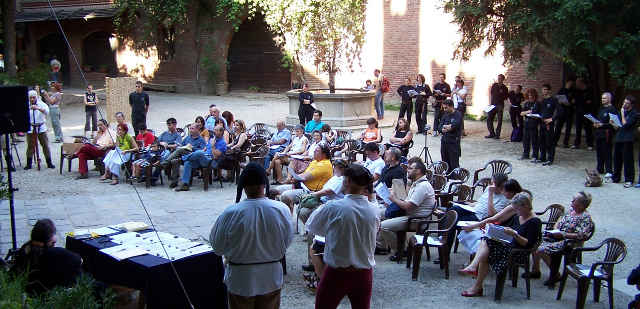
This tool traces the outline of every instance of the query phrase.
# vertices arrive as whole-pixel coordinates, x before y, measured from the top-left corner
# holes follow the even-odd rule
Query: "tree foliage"
[[[529,58],[529,71],[533,72],[538,68],[543,52],[552,54],[570,66],[578,75],[589,75],[592,80],[599,69],[608,75],[620,85],[629,88],[640,88],[640,61],[637,52],[640,47],[640,2],[636,0],[445,0],[444,11],[453,13],[455,23],[460,26],[461,36],[454,57],[467,60],[474,50],[481,47],[484,42],[489,42],[485,54],[493,54],[498,44],[502,44],[504,48],[503,56],[507,64],[525,60],[526,51],[530,51]]]

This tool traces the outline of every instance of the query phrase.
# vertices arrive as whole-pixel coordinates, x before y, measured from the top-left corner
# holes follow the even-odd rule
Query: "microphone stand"
[[[424,145],[418,157],[422,156],[424,152],[424,163],[428,166],[432,164],[433,162],[429,149],[428,144],[428,132],[431,128],[427,123],[424,128]]]

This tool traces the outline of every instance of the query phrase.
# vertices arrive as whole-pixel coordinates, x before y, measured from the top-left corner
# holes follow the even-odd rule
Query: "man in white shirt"
[[[211,231],[210,240],[213,251],[218,255],[224,256],[226,262],[225,281],[229,295],[229,305],[230,309],[243,308],[280,308],[280,294],[283,283],[283,270],[281,262],[293,238],[293,230],[292,221],[288,207],[283,203],[265,198],[265,188],[268,192],[268,181],[265,171],[259,164],[250,163],[245,168],[240,176],[236,200],[236,204],[228,207],[218,218]],[[247,198],[240,201],[243,189]]]
[[[36,91],[32,90],[28,92],[29,100],[29,110],[30,126],[27,135],[27,149],[26,151],[27,163],[24,169],[27,170],[32,168],[34,150],[37,140],[41,146],[41,150],[45,157],[47,167],[52,169],[55,168],[51,160],[50,150],[48,145],[47,128],[47,116],[49,113],[49,109],[47,105],[39,99],[39,95]]]
[[[377,181],[380,176],[385,165],[384,159],[380,155],[380,149],[377,143],[372,142],[365,144],[364,148],[364,152],[366,159],[363,165],[366,169],[367,168],[373,177],[374,182]]]
[[[333,175],[323,186],[321,190],[311,193],[315,197],[319,200],[320,204],[324,204],[331,200],[341,199],[344,197],[343,186],[343,178],[344,172],[348,165],[347,161],[340,159],[336,159],[333,163]],[[307,221],[307,220],[311,214],[316,208],[301,208],[299,211],[299,216],[304,225]]]
[[[430,216],[435,206],[435,192],[425,175],[427,168],[419,157],[414,157],[408,161],[408,178],[412,181],[406,199],[402,200],[391,194],[389,199],[391,200],[392,204],[405,211],[405,215],[396,217],[382,221],[380,235],[387,246],[391,247],[392,251],[397,253],[389,257],[391,261],[397,261],[402,258],[403,248],[398,248],[398,243],[403,244],[404,241],[398,242],[396,232],[408,232],[410,229],[415,230],[416,226],[409,226],[408,222],[410,217],[426,217]],[[391,205],[386,206],[391,208]]]
[[[361,309],[369,308],[372,290],[372,270],[375,265],[374,253],[376,242],[376,235],[379,222],[374,206],[369,203],[365,190],[371,190],[372,178],[369,172],[362,166],[353,164],[345,170],[343,185],[346,195],[343,199],[329,201],[310,218],[306,226],[310,233],[316,235],[324,235],[326,241],[323,259],[326,265],[316,293],[316,303],[315,308],[336,308],[344,296],[350,297],[351,308]]]

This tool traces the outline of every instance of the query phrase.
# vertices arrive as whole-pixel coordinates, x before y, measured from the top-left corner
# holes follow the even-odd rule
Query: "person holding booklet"
[[[511,253],[513,248],[524,249],[530,249],[539,241],[542,223],[534,214],[530,196],[526,193],[518,193],[513,199],[511,205],[516,210],[517,214],[513,221],[513,228],[509,227],[503,227],[504,234],[512,237],[511,242],[505,242],[486,237],[482,239],[477,252],[471,264],[464,268],[458,271],[460,274],[473,276],[477,278],[472,287],[460,293],[464,297],[474,297],[483,295],[483,282],[487,275],[490,267],[499,275],[508,270],[509,260],[512,259],[519,262],[528,258],[528,252],[524,252],[516,254]]]
[[[398,119],[404,118],[406,112],[408,122],[410,126],[413,109],[413,101],[412,97],[417,95],[415,88],[411,84],[411,78],[407,77],[405,80],[405,84],[398,87],[397,92],[401,99],[402,100],[399,113]]]
[[[614,132],[615,134],[614,128],[610,122],[610,114],[618,115],[618,112],[612,104],[613,100],[612,94],[606,91],[601,97],[602,106],[597,114],[597,118],[592,118],[593,125],[595,130],[595,137],[597,161],[597,171],[601,174],[605,174],[605,178],[610,178],[613,176],[612,161],[612,155]],[[589,120],[589,115],[585,115]]]
[[[549,166],[553,164],[555,156],[555,150],[556,146],[555,139],[555,129],[554,122],[556,121],[558,113],[558,101],[555,97],[551,95],[551,86],[548,84],[543,84],[542,90],[543,97],[541,109],[541,116],[542,120],[539,137],[540,145],[540,160],[543,166]]]
[[[622,107],[620,111],[620,126],[617,130],[615,138],[614,153],[614,171],[612,179],[614,183],[620,182],[623,165],[624,163],[624,168],[625,188],[630,188],[633,184],[633,178],[635,174],[634,163],[633,143],[636,129],[640,120],[640,116],[636,109],[636,97],[629,95],[625,99]],[[615,120],[610,119],[610,123],[616,127]]]
[[[266,171],[267,177],[273,172],[275,175],[275,184],[282,184],[284,181],[282,173],[282,166],[285,165],[285,166],[289,165],[292,156],[296,155],[300,155],[304,153],[307,148],[308,144],[308,140],[304,133],[304,127],[301,125],[296,125],[292,139],[290,144],[281,152],[277,152],[268,167]]]
[[[310,93],[308,83],[304,83],[302,91],[299,94],[299,101],[300,103],[298,113],[299,119],[301,125],[305,125],[312,120],[315,109],[313,104],[314,102],[314,98],[313,93]]]
[[[530,153],[530,149],[532,149],[531,156],[533,158],[532,163],[536,163],[540,162],[538,159],[539,147],[538,138],[539,132],[538,132],[541,120],[540,117],[540,112],[541,106],[538,100],[538,94],[535,88],[528,88],[525,93],[526,95],[526,100],[523,105],[523,109],[520,115],[525,116],[524,123],[523,148],[523,153],[520,159],[523,160],[529,159]]]
[[[594,223],[590,214],[586,210],[589,206],[592,200],[591,194],[581,191],[574,195],[571,204],[571,210],[555,223],[554,230],[549,231],[545,231],[544,240],[538,249],[534,254],[533,271],[527,275],[533,279],[541,278],[540,265],[541,258],[550,269],[549,279],[543,284],[552,288],[560,279],[560,275],[559,270],[564,252],[569,249],[577,245],[581,246],[593,231],[594,227]],[[528,277],[524,273],[523,278]]]

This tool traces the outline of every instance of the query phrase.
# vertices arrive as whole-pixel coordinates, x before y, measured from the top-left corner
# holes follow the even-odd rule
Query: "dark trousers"
[[[582,108],[577,108],[575,112],[575,118],[576,134],[574,144],[576,147],[580,147],[582,136],[582,130],[584,129],[586,136],[586,142],[588,147],[593,147],[593,128],[591,122],[584,118],[584,114],[588,113],[588,111]]]
[[[372,292],[372,284],[373,278],[372,273],[372,269],[353,269],[349,268],[345,269],[326,266],[322,275],[316,293],[315,309],[333,309],[337,307],[342,299],[346,296],[350,299],[351,308],[356,309],[369,309]]]
[[[565,127],[563,145],[568,146],[572,128],[573,124],[574,114],[573,110],[566,110],[565,113],[556,119],[555,134],[555,140],[556,146],[559,141],[563,126]]]
[[[614,145],[614,166],[613,181],[618,183],[621,179],[622,168],[624,167],[624,174],[625,182],[632,182],[635,175],[633,142],[632,141],[628,142],[616,142]]]
[[[84,131],[93,131],[93,132],[97,131],[97,111],[85,111],[86,115],[86,119],[85,124]]]
[[[403,98],[403,101],[400,106],[399,117],[400,118],[404,118],[406,113],[406,115],[409,126],[411,125],[411,120],[413,109],[413,104],[411,99],[405,101]]]
[[[466,113],[466,103],[462,102],[459,102],[458,104],[458,108],[455,110],[459,111],[462,117],[461,118],[461,122],[460,129],[464,136],[464,120]]]
[[[552,121],[549,125],[542,123],[539,135],[540,161],[548,161],[553,162],[555,155],[555,135],[554,124]]]
[[[520,115],[521,111],[522,113],[522,108],[518,106],[511,106],[509,110],[510,117],[511,123],[513,129],[520,128],[522,131],[523,125],[523,116]]]
[[[228,292],[229,302],[229,309],[276,309],[280,308],[281,289],[278,290],[262,295],[251,296],[251,297],[236,295]]]
[[[612,137],[607,138],[606,136],[602,138],[597,138],[596,141],[597,168],[597,171],[602,174],[606,172],[607,173],[613,173],[612,166],[612,150],[613,146],[612,141]]]
[[[487,125],[488,131],[490,136],[494,136],[499,137],[500,135],[502,125],[503,117],[503,112],[504,106],[502,105],[497,105],[488,113],[487,118]],[[497,114],[497,125],[495,129],[494,131],[494,127],[493,123],[496,117]]]
[[[459,167],[460,147],[457,142],[449,142],[445,141],[444,135],[441,140],[441,159],[448,164],[449,168],[448,172],[449,172],[458,167]]]
[[[424,100],[416,100],[415,105],[415,116],[418,129],[417,131],[420,133],[423,132],[427,121],[427,102]]]
[[[539,143],[538,139],[539,135],[538,128],[534,127],[535,128],[527,128],[524,130],[523,143],[523,156],[528,158],[530,154],[530,149],[532,149],[531,154],[531,158],[538,158],[539,150]]]
[[[433,129],[435,131],[440,131],[438,130],[441,118],[443,114],[442,110],[441,109],[441,104],[438,104],[433,106],[434,110],[434,114]],[[426,113],[425,115],[425,122],[426,120]]]
[[[300,120],[300,124],[304,126],[308,122],[312,120],[313,118],[313,114],[315,110],[310,104],[300,104],[298,112],[299,120]]]

